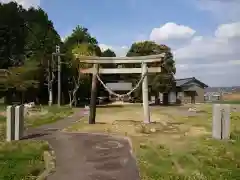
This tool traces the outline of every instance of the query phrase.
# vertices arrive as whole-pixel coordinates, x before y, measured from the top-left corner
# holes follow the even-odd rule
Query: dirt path
[[[50,175],[46,180],[69,180],[67,179],[76,180],[140,180],[139,175],[135,160],[130,152],[131,148],[128,141],[124,139],[120,139],[105,135],[98,135],[86,133],[69,133],[59,131],[80,119],[83,113],[79,112],[70,117],[66,118],[55,123],[54,124],[46,125],[33,129],[27,131],[26,138],[33,138],[48,141],[55,152],[56,156],[56,172]]]

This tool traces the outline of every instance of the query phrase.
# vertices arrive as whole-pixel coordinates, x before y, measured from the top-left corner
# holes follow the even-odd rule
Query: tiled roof
[[[193,78],[195,77],[190,77],[192,78],[177,79],[176,80],[176,86],[181,86],[195,79]]]
[[[202,82],[198,80],[194,77],[189,77],[191,78],[177,79],[176,80],[176,86],[178,87],[183,86],[188,83],[192,81],[195,81],[202,85],[202,86],[207,87],[209,87],[207,85]]]

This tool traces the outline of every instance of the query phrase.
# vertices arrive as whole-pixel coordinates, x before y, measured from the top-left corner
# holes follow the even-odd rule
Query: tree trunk
[[[155,99],[155,105],[159,105],[160,103],[159,97],[159,93],[154,93]]]
[[[52,90],[51,88],[49,91],[49,106],[52,106],[53,97]]]
[[[21,104],[24,104],[24,93],[25,95],[24,91],[22,91],[21,96]]]

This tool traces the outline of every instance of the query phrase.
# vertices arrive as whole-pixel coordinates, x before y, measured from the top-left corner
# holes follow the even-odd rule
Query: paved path
[[[27,135],[28,138],[33,138],[48,141],[55,152],[56,156],[56,172],[50,175],[46,180],[140,180],[139,175],[135,160],[130,152],[131,148],[128,141],[124,139],[120,139],[106,135],[99,135],[87,133],[71,133],[61,132],[60,130],[75,122],[81,118],[82,114],[80,112],[73,115],[73,117],[68,117],[53,124],[47,125],[34,129],[28,130]]]

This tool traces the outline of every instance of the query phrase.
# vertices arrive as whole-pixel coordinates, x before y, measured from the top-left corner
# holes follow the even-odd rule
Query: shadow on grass
[[[230,137],[231,140],[234,140],[239,142],[240,140],[240,131],[238,130],[234,130],[236,131],[231,132]]]
[[[122,105],[97,105],[97,108],[123,108],[126,106]]]
[[[95,122],[95,124],[100,124],[101,125],[106,124],[108,123],[102,122]]]
[[[153,106],[166,107],[179,107],[183,105],[181,104],[149,104],[149,106]]]
[[[31,134],[23,137],[21,140],[28,140],[35,139],[45,136],[49,135],[49,133],[33,133],[35,134]]]

